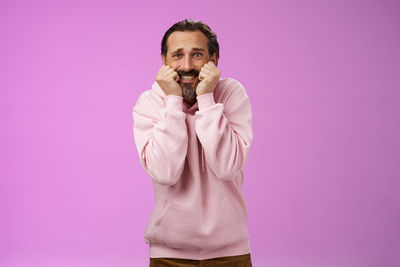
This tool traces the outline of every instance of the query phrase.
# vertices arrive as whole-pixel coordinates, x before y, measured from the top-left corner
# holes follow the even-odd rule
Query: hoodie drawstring
[[[202,152],[201,159],[202,170],[204,173],[204,163],[205,159],[204,154],[204,150],[202,146],[201,148]]]

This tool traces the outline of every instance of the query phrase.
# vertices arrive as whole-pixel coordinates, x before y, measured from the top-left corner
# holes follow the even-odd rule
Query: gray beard
[[[197,94],[196,93],[196,87],[194,88],[189,84],[183,84],[182,87],[182,94],[184,99],[191,99],[196,98]]]
[[[197,93],[196,95],[196,90],[197,86],[199,83],[198,79],[193,85],[191,84],[184,84],[186,83],[181,84],[182,91],[182,95],[185,100],[192,101],[196,101]]]

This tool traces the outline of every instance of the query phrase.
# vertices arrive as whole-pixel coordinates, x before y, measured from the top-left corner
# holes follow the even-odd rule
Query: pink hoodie
[[[246,222],[247,211],[241,188],[244,176],[242,169],[252,142],[252,115],[250,103],[245,90],[240,83],[232,79],[224,79],[219,81],[214,93],[198,96],[195,104],[191,106],[184,102],[182,97],[172,95],[166,96],[157,83],[153,84],[152,89],[143,93],[139,98],[133,110],[134,128],[134,135],[141,163],[147,173],[152,179],[154,188],[155,206],[145,231],[145,241],[150,244],[150,258],[167,257],[193,259],[197,260],[246,254],[250,252]]]

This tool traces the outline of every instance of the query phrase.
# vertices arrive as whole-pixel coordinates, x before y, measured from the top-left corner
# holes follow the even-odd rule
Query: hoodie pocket
[[[178,248],[190,250],[208,249],[211,250],[234,244],[247,239],[248,235],[246,224],[246,217],[245,212],[242,212],[239,205],[234,205],[225,199],[215,202],[206,204],[205,206],[189,207],[180,206],[168,201],[164,202],[162,207],[156,207],[146,229],[145,236],[146,242],[150,244],[162,244],[172,248]]]

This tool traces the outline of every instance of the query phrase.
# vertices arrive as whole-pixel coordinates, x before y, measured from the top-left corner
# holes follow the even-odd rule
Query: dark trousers
[[[244,255],[223,257],[203,260],[196,260],[173,258],[150,258],[150,267],[252,267],[251,258],[249,253]]]

